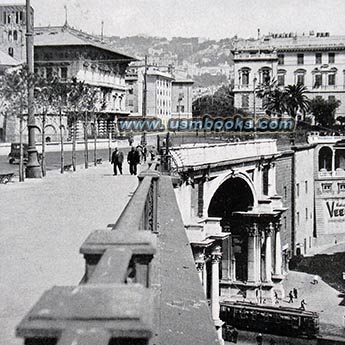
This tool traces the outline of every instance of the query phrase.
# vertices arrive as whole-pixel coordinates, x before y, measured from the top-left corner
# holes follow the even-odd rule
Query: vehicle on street
[[[319,315],[315,312],[293,308],[278,306],[267,306],[244,302],[224,301],[220,303],[220,318],[227,325],[241,329],[260,332],[297,337],[315,338],[319,331]]]
[[[20,157],[20,143],[11,143],[11,148],[10,152],[8,156],[9,162],[11,164],[19,163]],[[23,158],[24,164],[27,163],[28,159],[28,144],[23,144]],[[40,163],[42,155],[42,154],[38,153],[38,160]]]

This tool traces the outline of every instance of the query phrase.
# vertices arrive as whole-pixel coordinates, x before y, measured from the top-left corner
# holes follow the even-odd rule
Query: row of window
[[[9,30],[7,34],[8,43],[9,42],[17,41],[19,37],[18,31],[16,30]]]
[[[298,182],[296,185],[296,196],[299,197],[300,193],[300,185]],[[305,193],[308,194],[308,181],[305,181],[304,183]]]
[[[296,221],[297,225],[300,225],[300,212],[296,212]],[[305,208],[305,220],[308,221],[309,217],[309,212],[308,208]],[[312,217],[312,215],[310,215],[310,220]]]
[[[331,193],[333,191],[332,184],[333,183],[322,183],[321,186],[322,186],[322,190],[323,192],[327,192]],[[338,193],[344,193],[345,191],[345,183],[338,183]]]
[[[322,86],[323,85],[323,81],[322,74],[315,74],[313,80],[314,78],[313,84],[313,88],[318,88]],[[335,86],[336,82],[336,77],[335,73],[331,73],[327,75],[327,85],[330,86]],[[305,85],[305,73],[298,73],[296,76],[296,84]],[[284,86],[285,84],[285,74],[278,74],[277,77],[277,81],[279,86]]]
[[[50,79],[54,77],[55,75],[59,76],[62,80],[66,80],[68,77],[68,68],[66,67],[60,67],[56,68],[50,67],[42,67],[40,68],[35,68],[34,72],[39,75],[45,78]]]
[[[332,64],[335,63],[335,53],[333,52],[329,52],[328,55],[328,64]],[[297,55],[297,64],[299,65],[303,65],[304,63],[304,54],[302,53],[298,54]],[[315,64],[322,64],[322,57],[323,57],[322,53],[316,53],[315,56]],[[278,64],[280,65],[284,65],[285,61],[285,55],[283,54],[278,54]]]
[[[3,24],[22,24],[24,23],[23,18],[24,20],[24,15],[23,11],[19,11],[13,12],[15,11],[10,12],[4,11],[3,14]]]

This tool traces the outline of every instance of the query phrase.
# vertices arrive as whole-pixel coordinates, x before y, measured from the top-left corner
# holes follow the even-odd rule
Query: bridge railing
[[[78,286],[56,286],[46,291],[17,327],[16,335],[25,339],[25,345],[102,345],[157,344],[194,343],[196,329],[202,321],[201,338],[198,334],[197,344],[218,344],[215,331],[196,270],[191,252],[179,212],[170,178],[161,176],[156,170],[157,164],[152,164],[150,168],[139,175],[139,185],[117,222],[111,229],[93,231],[81,246],[80,253],[85,257],[85,271],[83,279]],[[198,320],[195,324],[186,327],[186,323]],[[182,303],[189,307],[182,308],[176,307]],[[197,304],[198,308],[190,307]],[[184,288],[180,289],[182,283]]]

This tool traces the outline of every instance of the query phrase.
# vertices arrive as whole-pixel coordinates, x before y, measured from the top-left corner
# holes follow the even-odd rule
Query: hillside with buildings
[[[184,73],[195,80],[196,86],[203,87],[217,86],[230,81],[232,77],[233,65],[232,51],[236,37],[218,40],[212,40],[196,37],[187,38],[181,37],[174,37],[170,40],[163,37],[154,37],[143,35],[138,36],[126,37],[121,38],[117,36],[109,37],[105,39],[113,46],[120,50],[124,51],[141,59],[146,55],[148,56],[148,64],[163,67],[172,66],[177,70]]]

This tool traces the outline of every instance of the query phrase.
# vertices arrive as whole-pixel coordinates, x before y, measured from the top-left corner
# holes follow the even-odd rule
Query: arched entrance
[[[240,220],[232,213],[241,211],[246,212],[253,208],[254,202],[254,198],[252,190],[248,183],[242,177],[235,176],[228,179],[221,184],[214,194],[210,202],[208,209],[208,217],[218,217],[222,219],[221,222],[223,229],[230,228],[231,232],[231,241],[232,251],[234,270],[234,279],[240,281],[247,281],[248,277],[248,234],[241,226]]]

